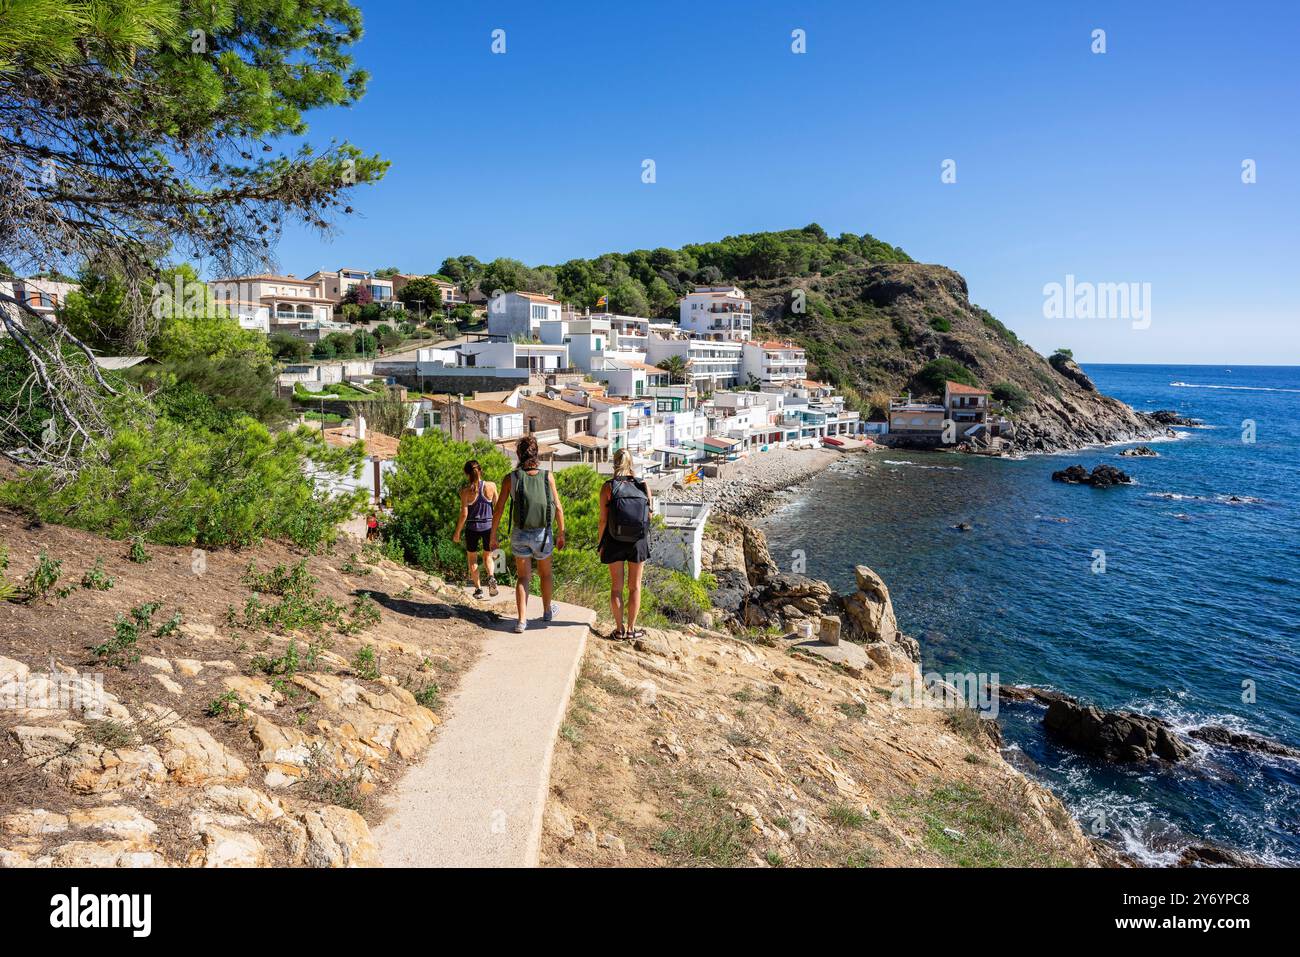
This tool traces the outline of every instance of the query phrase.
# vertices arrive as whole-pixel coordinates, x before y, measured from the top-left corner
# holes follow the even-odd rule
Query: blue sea
[[[1098,388],[1141,410],[1172,409],[1204,421],[1204,428],[1178,429],[1179,438],[1150,444],[1160,458],[1119,458],[1120,446],[1015,461],[897,450],[845,458],[764,523],[774,557],[787,568],[796,549],[806,554],[807,572],[847,591],[857,562],[872,566],[889,585],[902,628],[921,641],[924,670],[996,673],[1002,683],[1050,687],[1103,706],[1159,715],[1183,730],[1214,723],[1300,745],[1300,367],[1088,365]],[[1083,825],[1152,865],[1171,864],[1188,841],[1207,840],[1249,852],[1273,864],[1300,865],[1300,762],[1202,746],[1196,758],[1181,764],[1107,765],[1062,749],[1044,737],[1038,705],[1002,705],[1000,717],[1010,757],[1064,800]],[[1072,464],[1114,463],[1136,479],[1134,486],[1102,489],[1051,482],[1050,472]]]

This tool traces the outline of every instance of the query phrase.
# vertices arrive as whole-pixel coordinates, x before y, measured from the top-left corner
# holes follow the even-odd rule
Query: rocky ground
[[[843,641],[843,658],[775,629],[738,636],[695,628],[685,632],[653,632],[636,644],[593,640],[556,752],[541,858],[549,866],[1095,866],[1099,858],[1058,799],[1003,762],[987,722],[968,710],[943,709],[895,700],[896,681],[917,674],[910,647],[900,641],[878,642],[880,655]],[[873,596],[861,593],[865,612],[879,626],[894,619],[887,591]]]
[[[1002,760],[996,723],[954,702],[900,691],[920,681],[920,647],[899,630],[888,588],[870,568],[858,567],[856,591],[837,596],[824,581],[778,571],[757,528],[724,512],[711,526],[706,542],[705,565],[720,581],[714,596],[717,619],[728,632],[693,627],[683,632],[654,631],[637,643],[593,641],[558,745],[543,845],[543,862],[555,866],[980,866],[1097,865],[1096,852],[1058,800]]]
[[[54,579],[38,596],[0,604],[0,866],[364,866],[378,863],[369,828],[376,812],[375,792],[392,784],[437,732],[441,702],[476,656],[488,612],[468,604],[458,592],[350,545],[323,556],[301,556],[277,545],[205,554],[147,545],[148,561],[131,562],[127,546],[66,528],[25,526],[15,514],[0,512],[0,541],[9,548],[8,582],[22,584],[35,569]],[[289,574],[300,560],[308,577]]]

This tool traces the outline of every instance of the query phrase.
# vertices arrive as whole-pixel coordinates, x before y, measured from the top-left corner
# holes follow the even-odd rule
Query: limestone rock
[[[151,745],[123,748],[109,748],[84,738],[84,725],[71,721],[65,721],[56,726],[18,726],[10,730],[28,764],[40,768],[60,781],[71,790],[81,793],[93,793],[121,789],[130,789],[161,782],[167,779],[167,769],[158,750]]]
[[[271,710],[284,701],[284,695],[262,679],[241,675],[231,675],[221,678],[222,686],[228,691],[235,693],[246,706],[259,710]]]
[[[195,677],[201,673],[204,667],[203,663],[197,659],[181,658],[177,658],[174,662],[176,671],[185,677]]]
[[[224,825],[199,814],[192,817],[192,830],[202,838],[204,848],[193,856],[192,862],[205,868],[228,867],[258,867],[266,863],[266,850],[254,835]]]
[[[567,808],[553,800],[547,803],[544,822],[546,830],[563,841],[567,842],[573,840],[576,835],[576,831]]]
[[[135,868],[166,866],[164,859],[155,851],[143,849],[134,841],[111,841],[107,842],[77,841],[59,847],[52,852],[52,865],[58,867]]]
[[[166,691],[175,696],[183,696],[184,692],[183,687],[174,680],[166,675],[159,673],[152,676]]]
[[[280,804],[261,792],[247,786],[213,785],[205,789],[204,796],[209,805],[218,810],[242,815],[260,823],[266,823],[282,818],[285,813]]]
[[[161,748],[163,762],[174,782],[183,785],[195,785],[243,781],[249,774],[248,768],[238,757],[204,730],[184,723],[174,711],[155,704],[145,704],[141,710],[159,730],[163,744]]]
[[[140,662],[149,667],[169,674],[173,672],[173,667],[170,661],[164,658],[153,656],[142,656]]]
[[[74,810],[69,813],[68,820],[70,826],[78,828],[91,828],[105,832],[120,840],[144,844],[148,843],[157,830],[157,825],[145,817],[137,808],[126,806],[110,806],[83,810]]]
[[[13,835],[31,837],[60,832],[67,830],[69,823],[68,816],[42,809],[31,809],[8,814],[0,819],[0,831]]]
[[[307,832],[307,844],[304,861],[312,867],[370,867],[379,865],[378,849],[363,818],[354,811],[335,806],[326,806],[317,810],[305,812],[300,819]]]

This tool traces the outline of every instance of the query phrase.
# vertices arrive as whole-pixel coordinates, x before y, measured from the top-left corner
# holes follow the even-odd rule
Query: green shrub
[[[917,393],[923,395],[942,395],[945,381],[951,381],[975,387],[979,386],[979,381],[969,369],[949,357],[939,357],[928,362],[913,378]]]
[[[62,561],[50,558],[43,549],[39,555],[37,563],[25,578],[22,588],[26,602],[32,602],[45,599],[55,588],[62,574]]]
[[[1011,412],[1019,412],[1032,406],[1032,398],[1028,392],[1017,384],[1007,381],[1003,381],[993,385],[992,390],[993,398],[1001,403]]]
[[[94,567],[86,571],[83,575],[81,582],[82,587],[89,590],[107,591],[114,587],[116,580],[107,575],[104,570],[102,558],[97,558]]]
[[[13,601],[19,598],[21,593],[19,587],[7,579],[5,575],[9,562],[8,551],[5,546],[0,546],[0,601]]]
[[[368,680],[378,680],[380,676],[378,661],[374,648],[370,646],[365,646],[357,652],[352,661],[352,668],[358,677]]]
[[[132,563],[142,564],[151,561],[152,557],[144,547],[144,540],[142,536],[138,535],[132,537],[128,553],[128,558]]]
[[[716,580],[709,573],[703,573],[698,581],[684,572],[647,564],[644,571],[642,596],[643,618],[647,623],[703,624],[705,614],[711,609],[710,592],[716,586]]]
[[[950,332],[952,327],[949,319],[942,317],[935,317],[930,320],[930,324],[933,329],[939,332],[944,333]]]
[[[308,428],[273,434],[253,419],[240,418],[224,433],[182,426],[163,418],[149,423],[135,417],[87,455],[83,468],[71,480],[40,468],[0,487],[0,501],[44,520],[69,525],[117,539],[135,537],[162,544],[213,546],[246,546],[267,538],[282,538],[312,549],[331,539],[337,525],[359,511],[366,493],[330,497],[318,492],[304,470],[309,466],[340,475],[358,475],[363,453],[358,445],[343,449],[328,448]]]
[[[159,602],[152,602],[139,605],[131,610],[128,617],[118,614],[114,624],[114,633],[108,640],[93,649],[93,653],[108,666],[124,669],[130,664],[139,661],[140,657],[138,642],[141,635],[149,631],[153,616],[161,606]]]

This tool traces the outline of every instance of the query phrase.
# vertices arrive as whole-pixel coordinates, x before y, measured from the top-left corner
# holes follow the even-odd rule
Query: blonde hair
[[[629,450],[625,448],[620,448],[614,453],[613,460],[613,474],[617,475],[622,474],[630,476],[634,474],[633,458]]]

